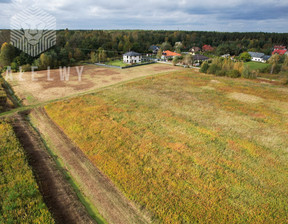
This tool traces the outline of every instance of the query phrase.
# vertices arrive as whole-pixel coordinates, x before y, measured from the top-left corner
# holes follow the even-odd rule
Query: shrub
[[[234,65],[233,69],[238,71],[242,74],[244,67],[244,63],[242,62],[235,62]]]
[[[175,65],[178,63],[179,59],[178,57],[174,57],[172,61],[173,66],[177,66]]]
[[[224,59],[222,66],[222,70],[229,71],[232,69],[233,69],[234,65],[233,61],[229,58],[225,58],[227,59]]]
[[[227,72],[227,76],[233,78],[238,78],[242,75],[241,74],[238,70],[231,70]]]
[[[200,72],[205,73],[207,73],[207,71],[209,68],[209,66],[207,62],[203,62],[205,63],[202,63],[200,70]]]
[[[241,77],[249,79],[253,79],[257,78],[257,76],[256,72],[251,72],[248,66],[245,66],[241,75]]]
[[[219,71],[222,69],[220,67],[215,64],[211,64],[213,65],[209,66],[208,71],[207,69],[208,74],[216,74],[218,70]]]
[[[226,76],[227,74],[227,72],[223,70],[220,70],[216,72],[216,76]]]
[[[25,72],[31,71],[31,65],[29,64],[24,65],[22,67],[22,71]]]

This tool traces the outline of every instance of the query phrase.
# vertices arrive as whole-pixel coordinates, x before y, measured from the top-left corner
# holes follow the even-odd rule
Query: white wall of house
[[[257,57],[252,57],[251,61],[259,62],[266,63],[266,62],[263,58]]]
[[[123,62],[126,63],[132,64],[133,63],[140,63],[142,58],[142,56],[129,56],[123,55]]]

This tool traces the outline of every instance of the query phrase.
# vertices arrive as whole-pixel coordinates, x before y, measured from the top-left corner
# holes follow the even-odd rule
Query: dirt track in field
[[[85,194],[98,209],[100,214],[106,219],[109,224],[132,224],[151,223],[151,219],[147,212],[141,211],[137,206],[132,203],[116,188],[112,182],[95,167],[83,153],[81,150],[76,147],[70,140],[53,122],[48,116],[43,108],[39,108],[32,111],[30,115],[32,119],[37,125],[37,127],[42,136],[50,143],[49,147],[51,147],[56,154],[60,157],[75,181],[80,184],[82,190]]]
[[[14,130],[22,145],[29,159],[29,164],[32,168],[38,184],[41,193],[47,206],[55,219],[56,223],[82,224],[95,223],[86,211],[85,207],[82,205],[74,191],[63,175],[58,169],[55,162],[48,153],[39,136],[26,120],[24,115],[16,115],[13,124]]]

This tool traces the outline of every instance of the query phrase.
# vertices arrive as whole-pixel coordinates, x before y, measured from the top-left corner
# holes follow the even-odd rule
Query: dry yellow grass
[[[30,105],[76,94],[115,84],[120,82],[155,74],[183,69],[183,68],[162,64],[151,64],[142,66],[125,69],[119,69],[100,67],[93,65],[85,65],[84,67],[81,81],[78,80],[78,75],[76,67],[71,67],[70,72],[69,81],[62,81],[60,78],[60,73],[59,69],[55,69],[51,70],[49,78],[54,81],[48,81],[47,71],[39,71],[33,78],[31,72],[27,72],[22,75],[23,82],[19,80],[19,73],[13,74],[13,80],[12,82],[8,75],[7,79],[20,99],[24,99],[23,104]]]
[[[99,93],[55,103],[46,106],[47,113],[81,149],[93,163],[112,179],[127,196],[153,212],[164,223],[285,223],[288,219],[288,156],[287,152],[288,116],[285,109],[288,104],[288,94],[284,90],[280,95],[277,86],[261,84],[255,81],[230,79],[198,74],[185,70],[161,76],[153,77],[119,87],[111,88]],[[229,97],[235,93],[243,99]],[[262,99],[255,103],[255,99]]]

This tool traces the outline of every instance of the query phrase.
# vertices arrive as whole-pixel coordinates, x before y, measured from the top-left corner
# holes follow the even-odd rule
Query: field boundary
[[[128,65],[124,67],[117,66],[104,64],[100,63],[94,63],[95,65],[100,66],[111,68],[125,69],[139,66],[153,64],[158,62],[146,62],[148,63],[136,64],[132,65]]]
[[[48,151],[44,143],[32,126],[29,121],[26,120],[26,113],[19,114],[14,117],[13,128],[17,137],[22,145],[28,158],[29,164],[33,168],[33,173],[36,179],[41,193],[44,199],[44,201],[57,223],[84,223],[82,224],[91,223],[95,223],[87,212],[83,204],[79,200],[71,185],[68,183],[67,178],[58,168],[53,156],[49,155]]]

